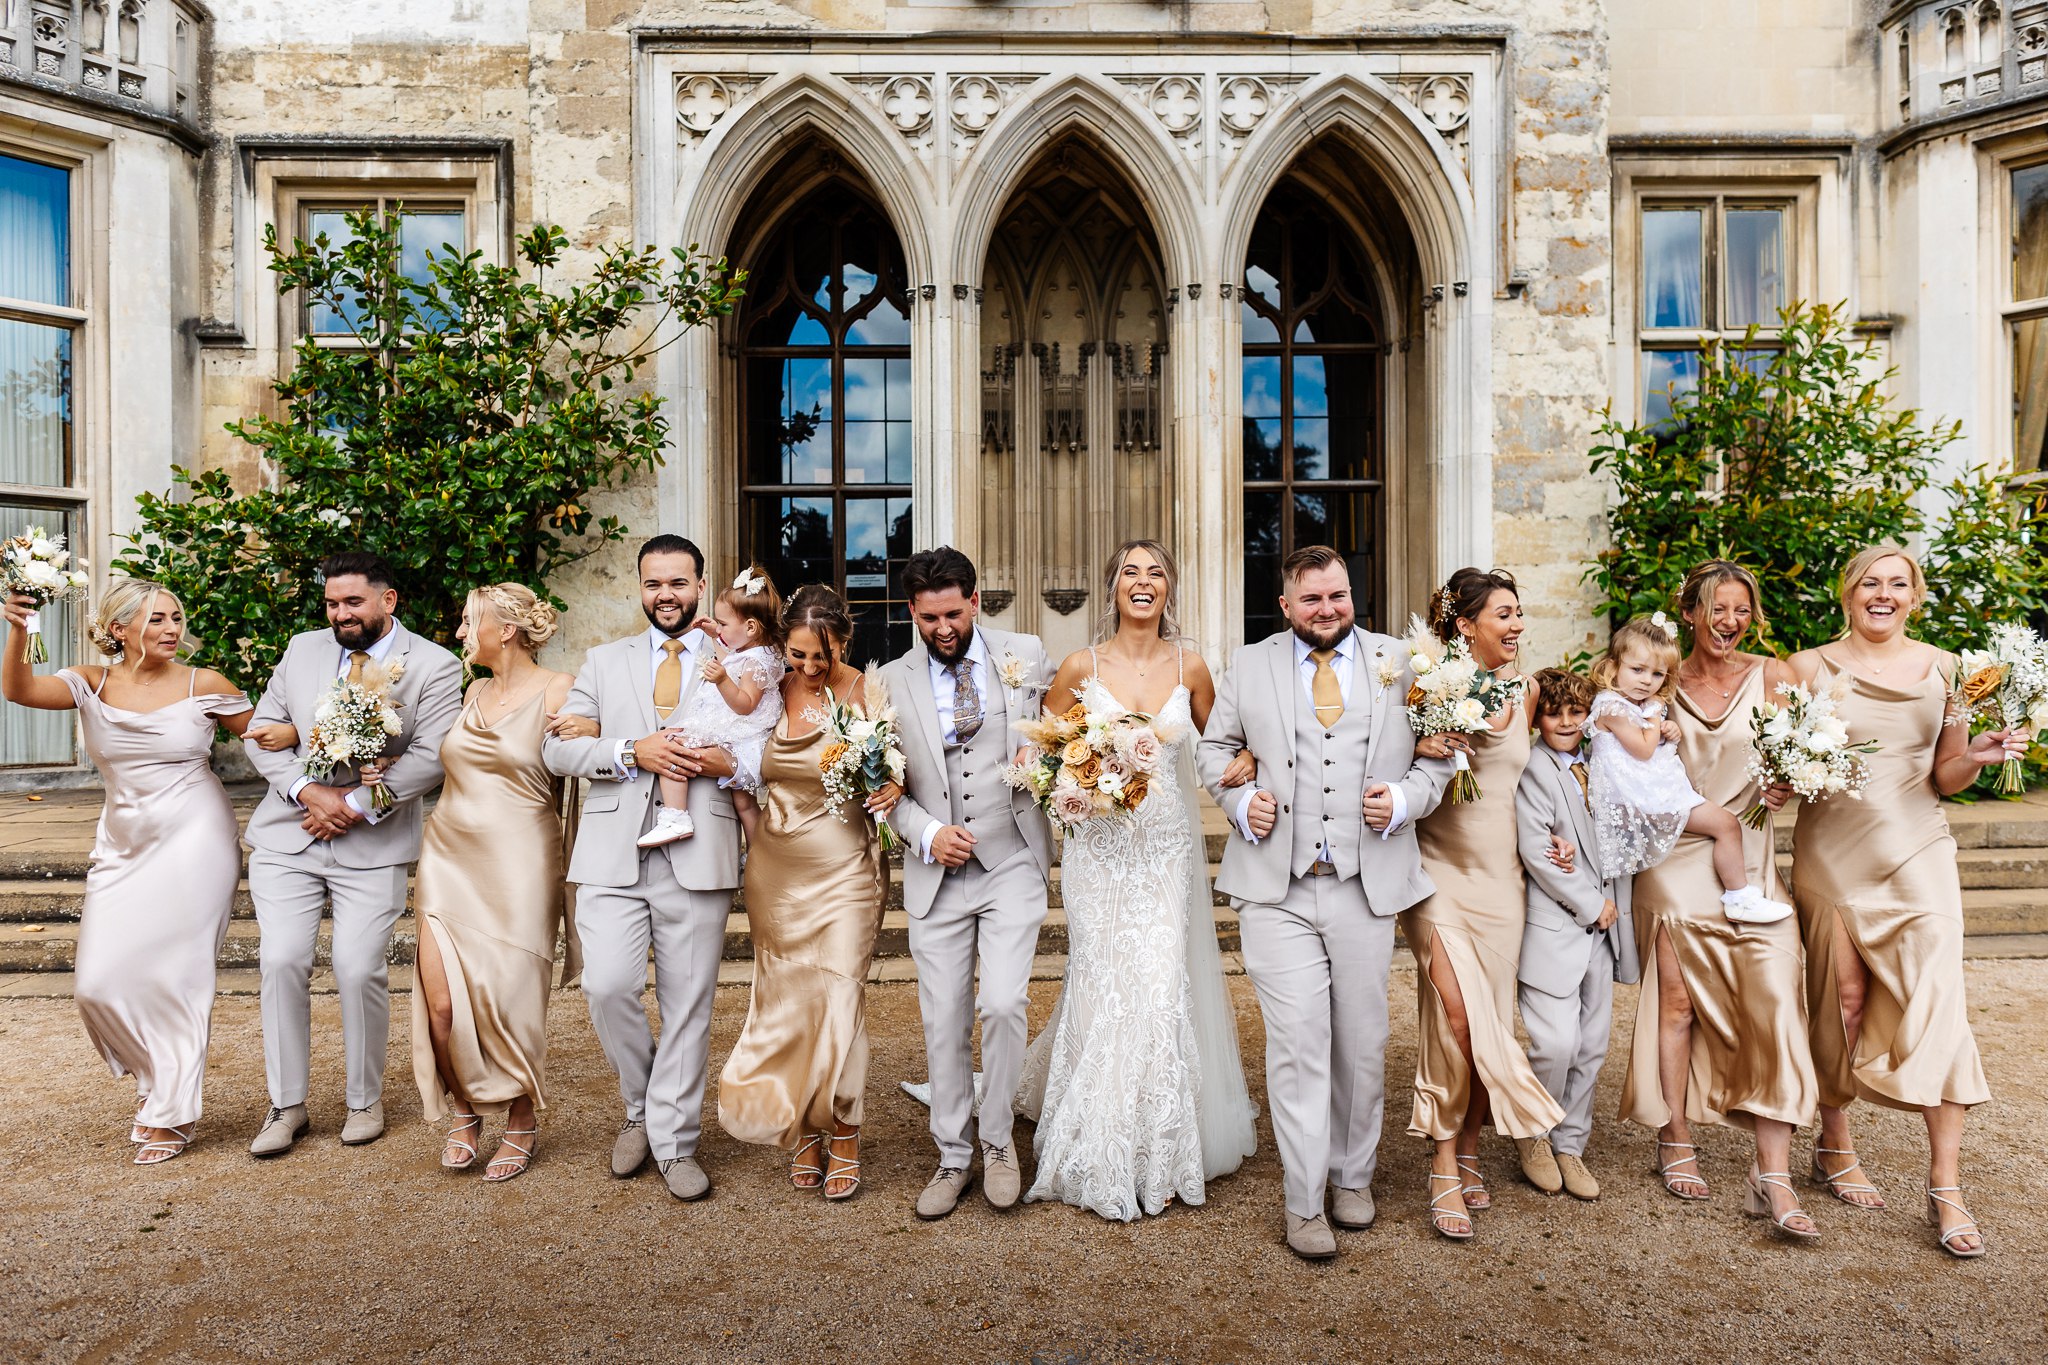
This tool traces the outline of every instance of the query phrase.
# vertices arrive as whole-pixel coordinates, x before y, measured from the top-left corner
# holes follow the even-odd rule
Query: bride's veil
[[[1200,1058],[1199,1131],[1205,1180],[1234,1171],[1256,1148],[1254,1120],[1257,1112],[1245,1082],[1238,1043],[1237,1022],[1222,970],[1194,766],[1195,735],[1181,744],[1178,774],[1181,797],[1189,813],[1194,849],[1190,861],[1186,954],[1192,1019]]]

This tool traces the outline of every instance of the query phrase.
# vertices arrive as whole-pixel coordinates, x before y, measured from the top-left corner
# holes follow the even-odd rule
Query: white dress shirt
[[[390,654],[397,632],[398,622],[392,617],[383,636],[362,651],[368,655],[371,661],[381,667]],[[365,801],[357,798],[361,788],[350,790],[344,799],[348,805],[373,825],[381,821],[386,813],[377,811]],[[337,660],[335,675],[337,679],[346,677],[351,668],[353,651],[336,643]],[[309,777],[300,777],[289,789],[289,797],[304,810],[304,805],[299,799],[303,789],[314,780]]]
[[[1349,631],[1333,645],[1334,657],[1329,661],[1347,711],[1351,708],[1358,662],[1356,658],[1357,634]],[[1311,646],[1297,635],[1292,641],[1299,679],[1311,705],[1314,705],[1314,679],[1317,666],[1311,656]],[[1262,842],[1249,826],[1248,815],[1251,802],[1261,789],[1254,784],[1247,784],[1232,816],[1244,837],[1256,844]],[[1386,784],[1392,800],[1392,818],[1380,837],[1387,838],[1405,823],[1407,814],[1404,794],[1397,784]],[[1327,839],[1317,853],[1320,861],[1333,861]]]
[[[949,748],[958,743],[954,720],[954,706],[957,683],[950,664],[933,655],[928,658],[928,676],[934,699],[941,743]],[[971,636],[965,659],[978,692],[982,695],[985,718],[989,683],[988,657],[983,638],[977,629]],[[946,826],[934,818],[920,837],[920,851],[925,863],[932,864],[931,844],[937,832]]]

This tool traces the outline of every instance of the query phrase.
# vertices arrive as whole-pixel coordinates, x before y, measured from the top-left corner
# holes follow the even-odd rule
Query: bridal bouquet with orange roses
[[[1163,726],[1151,715],[1125,710],[1104,693],[1086,698],[1097,689],[1084,689],[1084,697],[1062,714],[1012,724],[1028,743],[1020,761],[1005,770],[1005,780],[1014,788],[1028,792],[1063,836],[1095,818],[1134,811],[1146,799],[1151,783],[1162,775],[1169,744],[1180,737],[1178,729]]]
[[[848,801],[864,801],[890,784],[902,784],[906,763],[899,741],[895,708],[887,702],[888,691],[879,669],[871,664],[863,682],[864,706],[849,700],[837,700],[828,708],[823,719],[827,742],[818,759],[829,811],[843,820],[842,810]],[[884,853],[894,850],[896,840],[883,816],[872,812]]]
[[[2048,730],[2048,642],[2027,626],[2001,622],[1990,627],[1986,648],[1961,651],[1955,676],[1950,685],[1950,721],[1962,724],[1981,719],[1996,728],[2035,740]],[[2009,796],[2025,791],[2022,757],[2010,757],[2003,763],[1996,791]]]

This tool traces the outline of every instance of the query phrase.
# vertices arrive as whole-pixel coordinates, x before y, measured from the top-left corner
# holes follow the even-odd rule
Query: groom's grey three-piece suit
[[[1013,1099],[1025,1059],[1027,990],[1039,929],[1046,915],[1051,850],[1048,825],[1029,793],[1009,787],[1002,774],[1023,741],[1011,726],[1037,717],[1054,669],[1038,638],[976,626],[974,677],[984,715],[978,732],[962,743],[951,723],[941,724],[931,656],[921,645],[888,666],[885,674],[906,760],[905,794],[888,821],[905,839],[904,878],[910,949],[916,965],[932,1095],[930,1128],[944,1169],[969,1170],[976,1140],[1006,1149],[1012,1143]],[[920,857],[932,828],[961,826],[976,838],[975,852],[962,866],[950,869]],[[977,1120],[971,1035],[979,1013],[984,1097]],[[977,957],[980,965],[979,996],[975,989]]]
[[[1197,752],[1201,780],[1241,829],[1228,842],[1216,884],[1239,908],[1242,957],[1259,999],[1267,1033],[1267,1090],[1290,1215],[1306,1219],[1324,1214],[1328,1185],[1363,1191],[1372,1183],[1382,1122],[1389,975],[1396,915],[1434,892],[1420,861],[1413,823],[1436,807],[1453,770],[1449,762],[1415,759],[1415,738],[1403,712],[1411,677],[1403,647],[1389,636],[1354,630],[1337,667],[1345,707],[1334,724],[1319,723],[1312,689],[1314,668],[1290,631],[1244,647],[1233,656]],[[1380,783],[1402,793],[1401,823],[1384,837],[1363,822],[1363,794]],[[1271,792],[1279,809],[1272,832],[1256,842],[1245,834],[1240,813],[1255,791]],[[1249,787],[1223,788],[1219,780],[1232,757],[1247,747],[1257,756],[1257,777]]]

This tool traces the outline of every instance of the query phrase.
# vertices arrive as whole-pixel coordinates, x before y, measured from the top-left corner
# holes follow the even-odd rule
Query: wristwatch
[[[617,762],[623,773],[626,780],[631,780],[637,776],[637,764],[634,753],[634,741],[621,739],[617,756]]]

